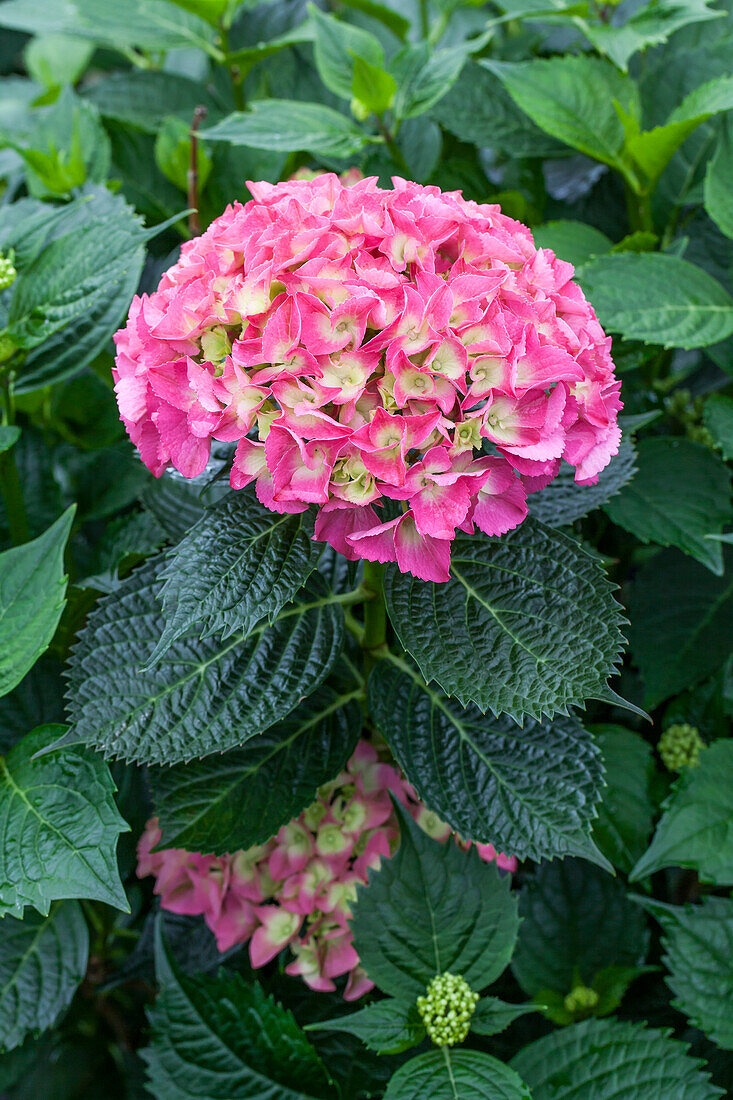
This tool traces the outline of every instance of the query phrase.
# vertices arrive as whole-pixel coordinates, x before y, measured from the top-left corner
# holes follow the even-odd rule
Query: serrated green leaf
[[[531,517],[551,527],[568,526],[602,505],[618,494],[634,477],[637,471],[637,457],[635,448],[631,440],[625,437],[621,442],[618,454],[612,457],[608,465],[601,471],[596,485],[578,485],[575,481],[575,469],[563,461],[559,473],[552,482],[539,492],[533,493],[527,498]]]
[[[368,137],[353,121],[331,108],[320,104],[276,99],[263,99],[254,102],[247,113],[235,112],[214,126],[200,131],[201,137],[214,141],[222,141],[253,148],[284,152],[307,151],[316,156],[347,158],[358,152],[367,143]]]
[[[438,1051],[431,1051],[420,1055],[401,1066],[392,1077],[383,1100],[457,1100],[532,1100],[529,1089],[515,1072],[484,1052],[443,1048]]]
[[[262,619],[272,623],[284,606],[291,601],[316,567],[323,546],[312,540],[313,524],[311,513],[275,514],[262,506],[251,491],[245,489],[230,494],[206,512],[198,523],[168,555],[161,576],[164,583],[161,592],[165,628],[149,664],[157,662],[176,640],[196,627],[202,638],[217,634],[224,640],[236,633],[247,635]]]
[[[545,726],[527,719],[521,727],[508,717],[489,718],[473,706],[462,708],[426,683],[409,664],[383,661],[376,666],[369,681],[369,712],[422,800],[465,839],[492,844],[499,851],[525,858],[541,859],[570,853],[606,864],[590,839],[591,823],[603,784],[601,758],[589,735],[574,718],[560,718]]]
[[[161,846],[223,854],[263,843],[314,800],[318,786],[332,779],[343,768],[355,747],[363,721],[361,709],[356,701],[362,692],[346,675],[334,676],[285,718],[240,748],[199,761],[149,771],[154,804],[162,834]]]
[[[0,763],[0,914],[11,912],[20,917],[26,904],[46,915],[52,902],[64,898],[90,898],[130,911],[117,868],[116,849],[118,835],[129,828],[116,808],[113,796],[115,789],[107,764],[92,754],[70,748],[51,749],[63,734],[66,727],[49,724],[26,735]]]
[[[733,901],[728,898],[707,897],[699,905],[679,907],[658,904],[651,899],[637,899],[663,926],[662,946],[664,951],[663,961],[668,970],[665,980],[675,996],[673,1005],[722,1049],[733,1050],[733,1014],[729,1011],[733,1000]]]
[[[717,343],[733,333],[733,300],[724,287],[699,267],[675,256],[658,253],[619,253],[593,259],[584,265],[579,275],[582,286],[605,327],[626,337],[666,347],[695,348]]]
[[[727,117],[723,124],[722,133],[714,154],[708,163],[705,177],[704,192],[705,209],[721,231],[728,237],[733,237],[733,190],[730,185],[733,174],[733,131]]]
[[[531,519],[501,539],[458,534],[452,545],[450,582],[440,584],[426,583],[392,568],[385,576],[385,592],[390,619],[405,649],[414,657],[426,681],[432,679],[464,705],[473,702],[482,710],[508,714],[519,722],[525,714],[538,719],[605,693],[621,648],[621,613],[599,563],[570,538]]]
[[[58,625],[64,605],[68,577],[64,573],[64,552],[75,510],[73,505],[46,531],[31,542],[3,552],[0,556],[0,620],[2,627],[0,638],[0,695],[5,695],[19,683],[50,643]]]
[[[733,885],[733,741],[718,741],[702,751],[699,764],[684,771],[676,781],[663,805],[664,813],[657,826],[651,845],[634,867],[630,877],[634,882],[662,868],[674,865],[696,870],[702,881],[720,885]]]
[[[47,916],[29,912],[23,921],[10,916],[2,917],[0,943],[0,1049],[11,1050],[19,1046],[29,1033],[52,1027],[71,1001],[86,972],[89,946],[88,930],[81,909],[76,901],[67,901],[54,906]]]
[[[695,119],[703,119],[719,113],[727,111],[733,108],[733,76],[725,75],[710,80],[693,89],[674,110],[670,116],[670,123]]]
[[[638,113],[637,92],[634,84],[606,60],[584,56],[567,56],[511,63],[484,60],[480,63],[497,76],[518,106],[545,132],[585,154],[617,168],[624,141],[623,127],[614,107],[615,99],[631,114]]]
[[[190,978],[182,974],[166,947],[159,917],[156,929],[156,973],[162,989],[149,1015],[153,1031],[152,1042],[143,1052],[152,1093],[167,1100],[185,1100],[193,1095],[199,1100],[238,1096],[278,1100],[325,1100],[334,1094],[329,1078],[317,1055],[289,1011],[281,1007],[255,983],[248,986],[240,975],[222,970],[215,978]]]
[[[195,632],[176,641],[153,669],[140,672],[150,659],[164,626],[157,602],[159,560],[142,565],[115,592],[102,598],[88,619],[71,658],[69,676],[69,712],[74,736],[113,757],[168,765],[236,747],[278,722],[326,679],[342,648],[344,617],[317,576],[312,577],[299,602],[289,606],[273,626],[260,625],[245,638],[240,632],[225,641],[216,638],[198,639]]]
[[[550,249],[561,259],[579,267],[593,256],[610,252],[613,242],[603,233],[594,227],[581,222],[569,220],[559,220],[545,223],[533,230],[533,237],[538,248]]]
[[[628,899],[624,883],[582,860],[568,859],[559,862],[541,864],[522,889],[520,900],[521,927],[517,949],[512,960],[512,970],[524,992],[541,1000],[543,991],[551,990],[566,996],[579,983],[590,986],[598,972],[609,966],[636,966],[644,961],[649,939],[643,914]]]
[[[598,51],[603,53],[622,69],[626,70],[630,59],[636,52],[642,52],[651,46],[664,42],[677,30],[692,23],[701,22],[722,17],[724,12],[709,9],[710,0],[652,0],[638,8],[624,24],[619,26],[610,21],[596,21],[592,23],[584,19],[579,21],[584,34]]]
[[[144,508],[153,515],[166,533],[170,541],[177,542],[198,523],[205,513],[205,507],[201,485],[174,475],[172,471],[167,471],[159,479],[152,482],[141,495]]]
[[[206,86],[179,74],[156,70],[129,69],[105,74],[81,90],[81,94],[95,105],[103,117],[119,121],[148,133],[155,134],[165,116],[175,116],[190,125],[196,106],[207,107],[207,117],[209,124],[222,114],[223,107]]]
[[[483,863],[475,850],[462,851],[452,842],[442,844],[429,838],[398,805],[401,839],[397,853],[376,871],[370,871],[368,887],[359,886],[351,923],[356,951],[369,977],[383,991],[403,1000],[412,1000],[423,993],[432,977],[448,971],[462,975],[473,989],[481,991],[503,972],[511,957],[517,935],[518,923],[516,898],[510,894],[510,880],[493,866]]]
[[[653,771],[651,746],[637,734],[617,725],[592,726],[593,737],[601,751],[604,763],[606,787],[598,811],[598,818],[593,824],[593,837],[601,850],[614,865],[627,874],[646,848],[652,827],[653,807],[650,792],[650,782]]]
[[[698,683],[720,668],[733,647],[733,555],[725,554],[727,569],[725,575],[719,578],[693,560],[670,550],[653,558],[635,577],[629,608],[631,622],[629,636],[634,660],[642,673],[645,689],[644,706],[655,707],[666,698]]]
[[[722,461],[706,447],[686,439],[654,437],[640,441],[637,456],[638,469],[634,480],[604,505],[604,509],[613,521],[646,543],[652,541],[665,546],[673,545],[694,557],[719,576],[723,571],[722,549],[708,536],[719,534],[732,517],[730,476]]]
[[[641,1024],[611,1020],[590,1020],[552,1033],[528,1045],[512,1060],[511,1065],[528,1083],[534,1100],[619,1100],[637,1100],[714,1100],[723,1092],[710,1083],[702,1061],[689,1056],[686,1045],[670,1038],[670,1032],[645,1027]]]
[[[511,1004],[494,997],[483,997],[477,1004],[471,1020],[471,1031],[477,1034],[489,1036],[499,1033],[507,1028],[516,1019],[523,1015],[539,1012],[539,1006],[533,1003],[523,1004]]]
[[[355,1013],[310,1025],[306,1030],[343,1031],[358,1038],[370,1049],[379,1054],[395,1054],[400,1053],[420,1043],[426,1037],[426,1031],[415,1004],[395,999],[386,999],[372,1004]]]
[[[704,423],[713,436],[724,458],[728,460],[733,459],[733,397],[722,394],[713,394],[704,401],[703,416]]]
[[[398,86],[394,102],[395,116],[400,119],[416,118],[428,111],[453,87],[465,64],[471,48],[469,43],[432,51],[425,42],[406,46],[390,63],[390,71],[394,74]]]
[[[315,34],[314,56],[319,75],[328,89],[344,99],[351,100],[354,75],[354,58],[359,57],[373,66],[382,69],[384,64],[384,51],[378,39],[369,32],[345,22],[323,12],[313,4],[308,4],[308,12],[314,26]]]

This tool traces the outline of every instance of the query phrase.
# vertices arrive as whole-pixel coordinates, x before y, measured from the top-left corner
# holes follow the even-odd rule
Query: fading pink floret
[[[259,502],[274,512],[316,511],[315,536],[352,560],[396,561],[398,569],[438,583],[449,580],[451,548],[457,530],[502,535],[525,520],[525,493],[541,491],[559,472],[561,458],[574,466],[578,484],[592,483],[618,450],[620,398],[608,340],[573,276],[573,267],[534,245],[528,229],[491,206],[395,177],[392,189],[380,189],[375,178],[302,172],[282,184],[248,183],[253,201],[228,207],[199,238],[184,242],[178,262],[165,273],[156,292],[133,299],[126,326],[116,334],[115,388],[121,417],[145,464],[159,477],[170,464],[190,478],[206,468],[212,440],[238,443],[230,480],[234,490],[253,482]],[[501,466],[482,479],[476,466],[459,478],[456,457],[485,461],[488,449]],[[404,515],[394,521],[381,507],[385,500],[401,501]]]
[[[155,818],[149,822],[138,845],[138,876],[153,875],[162,908],[175,912],[203,916],[222,952],[247,943],[252,966],[263,967],[287,948],[292,957],[285,972],[298,976],[314,991],[334,991],[337,979],[345,979],[344,998],[354,1001],[374,987],[360,966],[349,923],[358,887],[368,882],[368,873],[392,856],[399,842],[399,827],[390,795],[407,808],[421,828],[436,840],[470,846],[452,833],[450,827],[423,805],[402,775],[371,743],[361,740],[343,771],[320,790],[316,801],[266,843],[220,858],[171,848],[154,852],[162,837]],[[510,872],[516,870],[517,859],[496,852],[491,844],[476,844],[480,858]]]

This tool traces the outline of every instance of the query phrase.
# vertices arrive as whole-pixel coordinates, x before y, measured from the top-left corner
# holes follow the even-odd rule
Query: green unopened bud
[[[573,1015],[585,1015],[597,1005],[599,1000],[599,994],[593,989],[582,985],[578,985],[566,996],[563,1003],[566,1011]]]
[[[451,1046],[464,1041],[470,1031],[470,1022],[480,995],[473,991],[462,976],[449,973],[443,973],[433,978],[427,988],[426,995],[417,998],[417,1008],[425,1026],[428,1036],[437,1047]]]
[[[663,762],[670,771],[680,772],[687,768],[698,766],[701,751],[706,747],[697,728],[686,723],[670,725],[663,733],[658,743],[657,748]]]
[[[687,430],[688,438],[706,447],[711,450],[716,450],[717,446],[716,441],[709,429],[703,425],[689,425]]]
[[[359,121],[365,121],[370,116],[371,112],[370,108],[357,98],[353,96],[350,102],[350,109],[354,118]]]
[[[227,330],[221,326],[217,326],[204,332],[201,338],[201,346],[204,357],[209,363],[219,364],[230,354],[232,345]]]
[[[6,255],[0,253],[0,291],[7,289],[14,283],[17,276],[17,272],[14,263],[14,253],[11,249]]]

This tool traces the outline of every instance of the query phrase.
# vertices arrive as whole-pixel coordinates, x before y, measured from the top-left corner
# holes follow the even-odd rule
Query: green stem
[[[404,174],[405,178],[409,179],[411,174],[410,169],[401,150],[397,144],[394,136],[391,132],[382,118],[377,116],[379,131],[392,158],[397,168]]]
[[[427,0],[420,0],[420,11],[421,33],[423,39],[428,39],[430,30],[430,25]]]
[[[368,597],[364,604],[364,630],[361,642],[365,655],[365,670],[367,675],[386,650],[387,614],[383,591],[383,579],[384,567],[380,563],[365,561],[362,586]]]
[[[654,225],[651,208],[651,197],[649,193],[635,190],[626,178],[624,180],[627,211],[630,229],[634,232],[641,231],[654,232]]]

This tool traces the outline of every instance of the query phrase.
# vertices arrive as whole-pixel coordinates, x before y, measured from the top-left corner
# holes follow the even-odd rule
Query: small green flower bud
[[[669,726],[663,733],[658,743],[657,748],[664,764],[671,771],[682,772],[685,768],[694,767],[699,763],[700,753],[706,747],[696,727],[684,723]]]
[[[17,272],[14,263],[14,253],[12,249],[5,255],[0,252],[0,291],[9,287],[14,283],[17,276]]]
[[[585,1015],[598,1004],[599,996],[597,992],[593,989],[582,985],[578,985],[564,998],[564,1006],[566,1011],[573,1015]]]
[[[463,977],[448,972],[435,976],[427,987],[426,995],[417,998],[417,1008],[425,1026],[428,1036],[437,1047],[452,1046],[465,1040],[470,1030],[470,1022],[480,995],[473,991]]]
[[[370,108],[363,103],[362,101],[355,97],[352,97],[350,104],[350,109],[354,118],[359,121],[365,121],[370,116],[371,112]]]
[[[2,363],[9,359],[17,349],[17,346],[12,338],[5,332],[0,332],[0,363]]]

